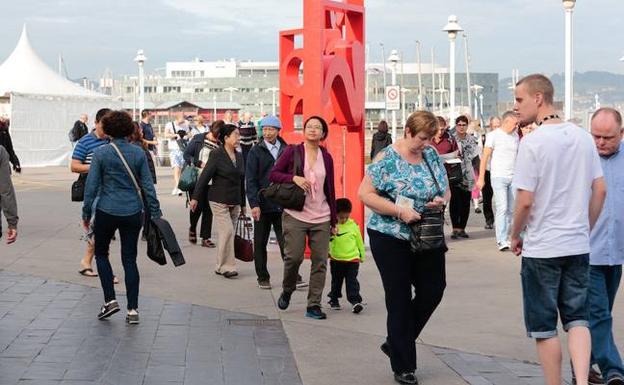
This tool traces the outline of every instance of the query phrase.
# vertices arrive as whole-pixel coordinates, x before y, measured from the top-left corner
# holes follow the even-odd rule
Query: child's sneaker
[[[357,303],[352,306],[352,311],[354,314],[358,314],[364,310],[366,305],[365,303]]]
[[[318,320],[322,320],[327,318],[326,314],[322,311],[320,306],[316,305],[308,307],[307,307],[305,316],[309,318],[317,319]]]
[[[341,306],[338,300],[339,299],[333,300],[333,299],[328,302],[328,303],[331,309],[334,310],[341,310]]]

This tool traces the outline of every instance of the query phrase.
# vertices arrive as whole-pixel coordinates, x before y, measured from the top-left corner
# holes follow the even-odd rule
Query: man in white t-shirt
[[[512,184],[517,191],[510,246],[516,255],[522,255],[521,274],[525,323],[528,336],[536,339],[538,353],[547,385],[561,384],[561,367],[562,353],[557,331],[558,315],[568,335],[568,347],[578,385],[587,385],[591,350],[588,303],[590,231],[599,217],[606,194],[606,189],[599,157],[590,134],[573,124],[564,122],[557,115],[553,106],[554,89],[549,79],[542,75],[530,75],[518,81],[515,91],[515,110],[521,123],[537,122],[538,127],[532,134],[523,139],[519,147]],[[519,236],[526,230],[524,240]]]
[[[182,169],[184,165],[183,152],[184,149],[180,147],[179,143],[188,135],[189,130],[187,122],[182,113],[178,113],[175,120],[170,122],[165,125],[165,137],[168,141],[168,144],[170,163],[174,171],[174,187],[171,194],[174,195],[182,195],[182,191],[178,189],[178,185]]]
[[[487,165],[491,158],[490,169],[491,183],[494,194],[496,209],[495,223],[497,244],[500,251],[509,250],[509,236],[515,193],[512,187],[512,180],[519,142],[519,136],[517,130],[517,117],[513,111],[508,111],[502,115],[502,124],[500,128],[487,134],[480,166],[479,179],[476,186],[481,190],[485,185],[485,177]]]

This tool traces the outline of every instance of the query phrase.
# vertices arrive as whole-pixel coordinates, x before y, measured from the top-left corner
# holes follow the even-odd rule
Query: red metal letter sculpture
[[[324,143],[332,154],[335,163],[336,195],[348,197],[354,203],[352,216],[363,229],[364,210],[356,195],[364,173],[365,66],[364,41],[364,0],[346,0],[342,2],[325,0],[304,0],[304,28],[280,32],[280,107],[283,137],[292,144],[303,140],[301,126],[295,131],[295,117],[303,119],[313,115],[322,116],[330,126],[329,136]],[[297,36],[302,37],[302,47],[296,47]]]

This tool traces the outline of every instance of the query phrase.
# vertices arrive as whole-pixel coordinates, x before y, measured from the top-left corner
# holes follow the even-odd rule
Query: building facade
[[[167,62],[164,71],[145,74],[145,105],[154,108],[172,103],[187,102],[201,106],[208,110],[215,104],[223,105],[233,103],[240,107],[240,112],[249,112],[257,118],[264,113],[275,113],[279,115],[279,63],[229,60],[212,62],[205,62],[197,59],[189,62]],[[398,116],[398,125],[402,126],[403,108],[406,116],[418,108],[418,93],[421,88],[424,108],[438,114],[448,114],[449,78],[447,69],[429,64],[422,64],[419,84],[418,67],[414,62],[396,66],[396,83],[402,87],[404,96]],[[384,84],[391,85],[392,67],[381,64],[369,63],[367,67],[367,88],[366,93],[367,125],[375,125],[381,119],[388,119],[389,115],[385,110],[385,99]],[[478,105],[477,115],[486,119],[490,116],[497,114],[498,94],[498,73],[471,73],[471,103],[470,114],[474,115],[476,101]],[[100,83],[107,86],[100,90],[123,102],[125,107],[138,104],[138,77],[134,75],[127,75],[117,79],[102,79]],[[468,89],[465,73],[456,73],[456,105],[461,113],[468,112]]]

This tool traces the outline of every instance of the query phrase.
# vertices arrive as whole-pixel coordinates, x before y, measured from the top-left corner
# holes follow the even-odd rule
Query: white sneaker
[[[178,195],[178,189],[176,188],[174,188],[171,193],[171,195]]]
[[[506,251],[510,250],[510,246],[506,243],[502,243],[498,245],[499,247],[498,246],[499,251],[503,252]]]

